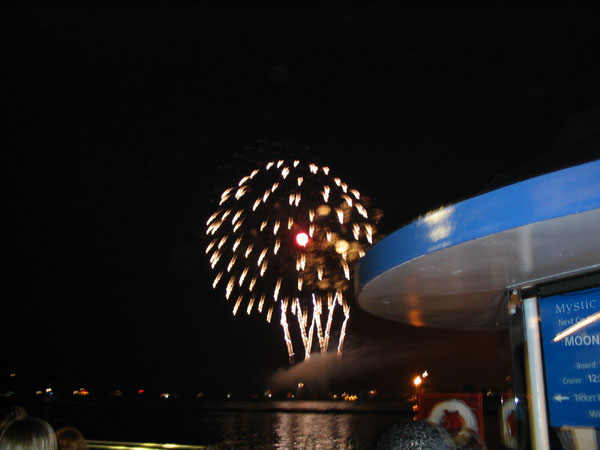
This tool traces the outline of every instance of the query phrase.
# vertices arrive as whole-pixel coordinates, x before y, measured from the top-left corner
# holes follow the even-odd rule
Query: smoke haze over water
[[[275,393],[296,392],[299,382],[304,383],[305,395],[315,394],[322,396],[333,390],[337,393],[342,390],[362,390],[377,389],[382,396],[410,395],[413,389],[412,378],[426,370],[430,373],[425,389],[441,392],[460,392],[468,385],[478,390],[484,387],[497,387],[502,373],[497,361],[496,334],[492,333],[423,329],[416,340],[390,336],[385,344],[370,342],[359,344],[356,336],[347,341],[341,360],[334,351],[324,354],[314,353],[309,360],[300,362],[291,367],[282,368],[274,372],[268,380],[269,388]]]
[[[314,392],[325,395],[331,384],[335,382],[342,382],[356,378],[363,378],[374,372],[381,372],[389,365],[400,362],[403,356],[401,352],[388,353],[373,345],[367,345],[357,346],[347,345],[342,358],[338,358],[337,354],[334,350],[324,354],[318,353],[313,354],[310,359],[298,363],[291,367],[279,369],[270,377],[269,382],[273,392],[279,392],[283,390],[296,389],[299,382],[303,382],[308,392]]]

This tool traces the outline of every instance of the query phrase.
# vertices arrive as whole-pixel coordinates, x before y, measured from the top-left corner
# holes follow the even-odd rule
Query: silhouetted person
[[[421,420],[407,420],[391,426],[384,431],[377,441],[377,450],[455,450],[456,447],[449,433],[442,427],[436,424]]]
[[[16,420],[26,418],[28,415],[25,409],[18,405],[16,405],[11,407],[7,410],[3,412],[3,416],[0,422],[0,434],[8,424]]]
[[[86,441],[84,437],[80,431],[73,427],[62,427],[56,431],[56,435],[58,443],[58,450],[87,450],[87,445]]]
[[[32,417],[28,417],[22,419],[16,420],[8,424],[0,436],[0,450],[57,450],[57,440],[53,429],[47,422],[41,419]]]

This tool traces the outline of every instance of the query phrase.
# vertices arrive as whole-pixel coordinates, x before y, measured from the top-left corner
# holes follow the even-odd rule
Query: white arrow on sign
[[[569,398],[568,396],[564,396],[559,393],[558,393],[552,398],[556,401],[561,402],[565,400],[569,400]]]

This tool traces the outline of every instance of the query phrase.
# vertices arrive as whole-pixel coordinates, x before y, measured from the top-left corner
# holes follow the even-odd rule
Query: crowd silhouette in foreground
[[[0,425],[0,450],[87,450],[87,444],[85,439],[80,431],[73,427],[61,427],[55,431],[49,423],[42,419],[29,416],[23,408],[16,406],[11,409],[5,416]]]

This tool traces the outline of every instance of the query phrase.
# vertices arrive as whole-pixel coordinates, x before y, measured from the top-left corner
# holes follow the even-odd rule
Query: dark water
[[[133,442],[152,442],[205,445],[220,449],[244,449],[248,448],[283,449],[374,449],[377,438],[385,428],[395,422],[411,416],[405,405],[384,403],[354,403],[319,401],[274,402],[224,402],[191,406],[147,405],[51,405],[45,413],[48,419],[54,426],[71,425],[78,427],[88,439]]]
[[[45,418],[56,428],[67,425],[74,426],[81,430],[87,439],[103,441],[169,443],[207,446],[214,449],[375,449],[377,439],[386,428],[396,422],[412,417],[411,405],[406,402],[394,401],[360,401],[353,403],[338,401],[228,401],[210,402],[204,401],[181,403],[166,401],[146,403],[104,402],[72,402],[68,403],[52,402],[41,407],[30,405],[29,414]],[[484,418],[485,439],[488,450],[501,449],[497,414],[486,414]]]

